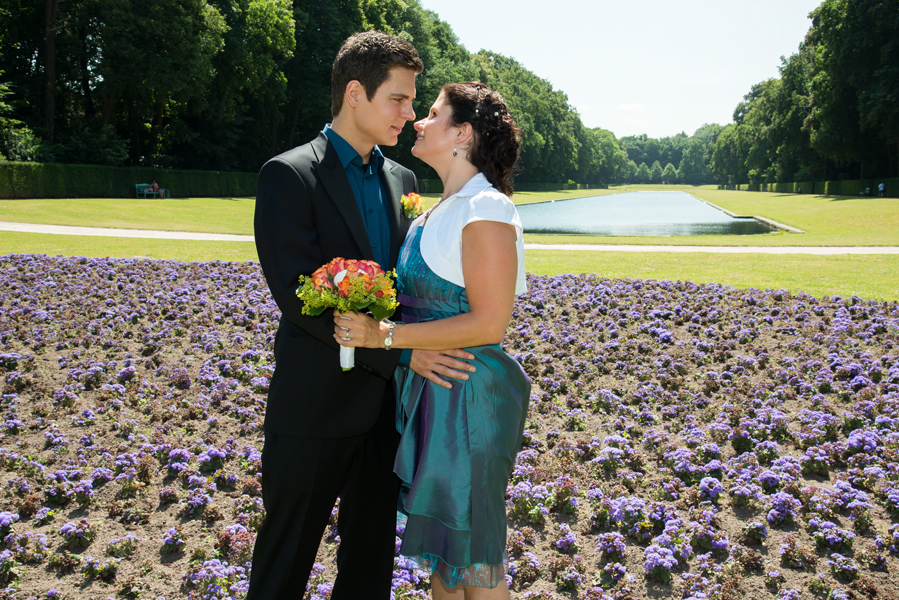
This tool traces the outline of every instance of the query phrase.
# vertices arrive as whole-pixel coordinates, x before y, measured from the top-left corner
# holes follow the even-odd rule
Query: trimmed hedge
[[[596,185],[590,184],[568,183],[552,183],[530,182],[520,182],[516,181],[512,183],[515,191],[528,192],[567,190],[596,189],[608,189],[608,184],[600,184]]]
[[[869,195],[874,196],[878,195],[877,185],[883,181],[885,188],[884,197],[899,197],[899,178],[890,178],[888,179],[874,179],[831,181],[825,182],[825,194],[830,195],[857,196],[867,188]]]
[[[135,184],[148,183],[155,179],[160,187],[170,190],[173,197],[253,197],[256,192],[256,173],[176,170],[139,167],[114,167],[104,166],[0,161],[0,198],[8,199],[25,198],[41,198],[104,197],[127,198],[135,197]]]
[[[899,178],[877,179],[804,182],[784,182],[767,184],[767,190],[775,193],[832,195],[837,196],[861,196],[863,191],[867,188],[869,196],[878,196],[877,186],[882,181],[885,186],[884,197],[899,197]],[[747,191],[759,191],[761,186],[757,184],[740,184],[736,185],[719,185],[717,189],[733,189]]]
[[[513,187],[516,192],[531,192],[565,190],[596,189],[608,189],[608,184],[593,185],[589,184],[567,183],[553,183],[523,182],[513,181]],[[440,179],[432,179],[418,179],[420,193],[443,193],[443,185]]]

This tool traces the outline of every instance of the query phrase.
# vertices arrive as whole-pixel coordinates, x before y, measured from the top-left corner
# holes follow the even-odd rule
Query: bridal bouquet
[[[325,309],[332,308],[339,312],[360,312],[366,310],[378,321],[390,317],[399,305],[396,299],[396,290],[393,285],[394,272],[384,272],[377,263],[373,261],[336,258],[314,271],[311,276],[300,276],[296,293],[298,298],[303,301],[302,313],[314,316],[321,314]],[[340,347],[340,364],[345,371],[354,367],[354,348]]]

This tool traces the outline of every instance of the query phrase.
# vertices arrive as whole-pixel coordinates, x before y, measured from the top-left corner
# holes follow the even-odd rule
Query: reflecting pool
[[[517,206],[526,233],[547,233],[613,236],[676,236],[718,234],[733,235],[750,235],[770,232],[774,228],[752,218],[735,218],[685,192],[669,192],[648,191],[624,193],[522,205]]]

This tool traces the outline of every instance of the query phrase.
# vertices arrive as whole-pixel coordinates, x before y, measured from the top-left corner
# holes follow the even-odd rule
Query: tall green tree
[[[661,179],[662,183],[669,184],[676,183],[678,180],[678,174],[677,170],[672,163],[668,162],[662,172]]]
[[[635,178],[637,183],[651,183],[652,179],[652,173],[649,167],[645,163],[640,163],[639,167],[637,168]]]
[[[662,177],[663,169],[660,162],[657,159],[650,168],[651,178],[651,183],[656,183],[654,184],[662,183]]]
[[[580,139],[579,164],[577,181],[593,185],[606,184],[617,180],[622,170],[626,168],[627,162],[627,155],[620,147],[614,135],[609,131],[599,128],[582,128],[583,133]]]
[[[899,118],[896,107],[899,102],[899,8],[894,0],[826,0],[813,12],[813,24],[806,41],[814,50],[814,65],[811,84],[811,112],[807,120],[812,148],[838,161],[858,163],[857,176],[882,172],[899,173]]]
[[[730,124],[719,134],[712,155],[710,169],[720,182],[734,185],[748,182],[748,170],[745,163],[749,152],[748,142],[742,134],[742,130],[738,124]]]
[[[693,185],[698,185],[704,181],[705,177],[705,165],[704,161],[705,153],[705,148],[703,142],[695,137],[689,138],[689,140],[683,152],[678,171],[681,179],[685,183]]]

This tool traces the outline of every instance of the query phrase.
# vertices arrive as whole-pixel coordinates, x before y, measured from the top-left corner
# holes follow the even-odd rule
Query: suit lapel
[[[319,161],[312,165],[315,172],[331,201],[335,204],[346,223],[352,235],[364,258],[368,260],[374,260],[370,242],[363,219],[345,171],[338,158],[335,150],[328,142],[327,137],[322,133],[313,142],[313,148]]]
[[[405,238],[406,229],[402,210],[401,197],[403,193],[403,184],[401,171],[397,166],[385,161],[382,171],[382,176],[387,197],[384,199],[388,210],[390,225],[390,268],[395,267],[397,263],[400,249]]]

